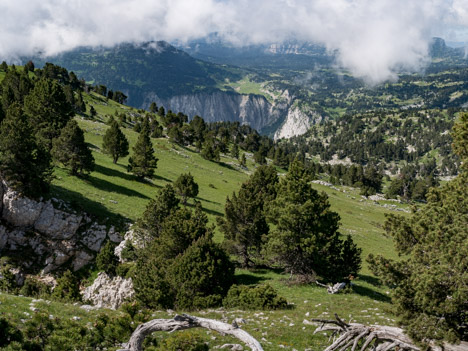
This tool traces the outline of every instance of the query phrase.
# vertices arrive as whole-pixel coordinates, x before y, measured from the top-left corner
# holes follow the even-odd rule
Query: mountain
[[[250,125],[260,131],[267,130],[273,133],[277,131],[274,126],[281,124],[288,114],[292,99],[288,98],[271,101],[261,94],[242,94],[229,87],[220,87],[220,83],[240,81],[246,72],[241,69],[225,65],[220,65],[196,59],[166,42],[161,41],[145,43],[140,45],[130,44],[123,44],[110,48],[101,47],[97,48],[84,47],[53,57],[32,59],[38,65],[42,65],[47,61],[64,67],[85,79],[88,83],[105,85],[110,89],[122,91],[128,96],[127,104],[139,108],[147,108],[153,101],[167,110],[183,111],[191,117],[199,115],[209,122],[222,121],[236,121]]]

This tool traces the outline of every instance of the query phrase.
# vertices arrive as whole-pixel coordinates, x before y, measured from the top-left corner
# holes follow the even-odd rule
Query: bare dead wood
[[[124,348],[117,351],[143,351],[142,347],[144,339],[153,332],[159,331],[174,332],[174,331],[200,327],[216,331],[223,335],[230,335],[245,343],[252,351],[263,351],[261,344],[247,332],[241,329],[234,322],[233,325],[215,320],[192,316],[184,314],[185,315],[177,315],[172,319],[155,319],[143,324],[139,325],[133,333],[128,343],[124,345]]]
[[[341,335],[329,346],[324,350],[327,351],[356,351],[360,342],[364,342],[360,350],[364,351],[371,348],[376,351],[404,350],[413,351],[422,351],[404,332],[401,328],[386,326],[378,326],[374,325],[368,326],[357,323],[352,323],[348,324],[343,321],[335,314],[336,320],[312,319],[312,321],[320,323],[313,334],[330,331],[334,333],[338,331]],[[441,347],[432,342],[428,342],[432,351],[468,351],[468,342],[462,342],[457,345],[445,343]]]

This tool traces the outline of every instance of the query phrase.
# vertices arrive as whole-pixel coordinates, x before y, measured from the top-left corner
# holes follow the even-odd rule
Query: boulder
[[[87,287],[82,294],[84,301],[89,301],[94,305],[101,308],[106,308],[117,309],[125,302],[133,299],[135,293],[133,287],[132,279],[127,279],[120,277],[115,277],[111,278],[105,273],[101,271],[91,286]]]

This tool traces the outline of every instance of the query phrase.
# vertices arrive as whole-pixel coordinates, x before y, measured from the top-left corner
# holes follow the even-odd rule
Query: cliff
[[[23,197],[8,187],[6,183],[0,180],[0,253],[18,257],[17,263],[27,270],[33,272],[49,273],[65,265],[76,271],[91,262],[106,240],[110,240],[117,243],[122,240],[120,234],[116,232],[113,227],[109,229],[92,221],[88,215],[74,212],[66,203],[56,199],[44,201],[38,201]]]

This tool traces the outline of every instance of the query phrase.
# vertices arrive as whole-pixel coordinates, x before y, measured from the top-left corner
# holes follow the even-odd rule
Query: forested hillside
[[[229,122],[207,123],[200,115],[190,119],[184,112],[167,110],[153,102],[146,111],[123,105],[125,94],[116,87],[88,84],[71,72],[50,63],[39,69],[31,62],[21,68],[2,64],[0,71],[2,107],[0,117],[0,173],[2,180],[0,315],[0,347],[10,350],[32,350],[119,349],[139,323],[155,318],[172,318],[175,310],[238,323],[261,342],[265,350],[323,348],[329,341],[323,334],[313,336],[312,318],[327,318],[335,312],[351,321],[394,326],[401,320],[413,339],[465,340],[463,313],[466,306],[463,288],[454,287],[452,313],[442,326],[436,308],[445,309],[444,299],[434,300],[433,304],[419,304],[418,294],[402,295],[401,289],[412,283],[412,276],[406,274],[396,252],[410,255],[405,262],[419,270],[418,252],[406,246],[414,238],[423,250],[433,248],[420,227],[446,203],[439,198],[451,198],[448,218],[443,218],[445,233],[455,231],[458,245],[465,245],[466,206],[453,198],[465,199],[466,114],[428,111],[390,115],[362,114],[361,120],[346,116],[320,126],[302,138],[276,142],[248,126]],[[146,350],[208,349],[235,341],[201,331],[165,335],[155,334],[146,340]],[[132,291],[114,306],[119,310],[78,306],[96,302],[97,291],[110,288],[106,285],[92,286],[107,279],[113,284],[132,284]],[[423,190],[413,197],[415,185],[401,185],[412,194],[392,192],[397,186],[383,178],[385,170],[405,169],[405,162],[414,167],[412,181],[424,179]],[[428,190],[439,174],[462,174],[440,190]],[[406,200],[429,201],[420,209],[422,216],[410,215]],[[458,160],[447,147],[454,117],[460,119],[453,132]],[[326,162],[335,154],[352,159],[354,165],[334,165]],[[381,144],[396,139],[414,147],[386,150]],[[343,282],[344,292],[329,295],[325,286]],[[417,332],[426,315],[433,328],[427,333]],[[364,145],[357,153],[352,141],[340,144],[340,137],[353,138]],[[366,197],[382,191],[405,200],[388,200],[380,196]],[[407,218],[415,237],[403,235]],[[462,281],[464,260],[454,274]],[[312,138],[315,149],[305,149]],[[436,274],[444,277],[446,264]],[[430,228],[427,238],[438,234]],[[397,296],[394,310],[390,296]],[[27,216],[18,212],[28,208]]]

